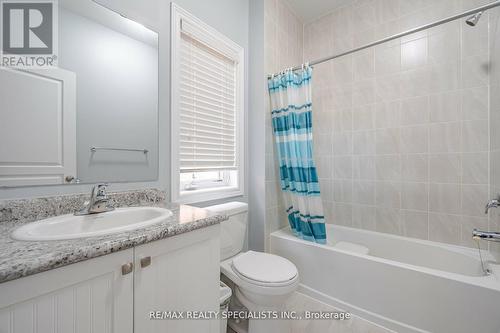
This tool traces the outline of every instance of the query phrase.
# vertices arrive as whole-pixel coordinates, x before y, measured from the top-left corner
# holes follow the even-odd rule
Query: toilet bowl
[[[235,284],[235,295],[238,299],[252,314],[252,316],[271,316],[280,315],[281,311],[285,310],[284,305],[287,300],[297,288],[299,283],[299,276],[295,265],[286,259],[278,256],[266,253],[252,251],[248,251],[237,255],[221,262],[221,272]],[[261,333],[270,332],[283,333],[288,332],[289,322],[278,318],[266,318],[264,319],[249,319],[248,333]]]
[[[247,226],[247,207],[245,203],[233,202],[231,203],[208,207],[206,209],[229,216],[229,219],[221,223],[221,273],[229,279],[235,285],[234,289],[235,295],[239,302],[249,310],[248,333],[289,333],[289,321],[280,318],[286,302],[297,288],[299,283],[299,276],[296,266],[285,258],[272,254],[254,251],[243,252],[244,243]],[[246,333],[242,331],[236,333]]]

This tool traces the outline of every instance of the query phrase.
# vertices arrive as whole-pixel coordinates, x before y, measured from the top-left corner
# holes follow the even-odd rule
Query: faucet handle
[[[107,192],[106,194],[107,187],[110,185],[107,183],[100,183],[102,184],[98,184],[93,187],[92,191],[95,195],[95,197],[107,197]]]

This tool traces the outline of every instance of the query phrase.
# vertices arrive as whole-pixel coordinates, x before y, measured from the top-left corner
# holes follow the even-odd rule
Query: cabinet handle
[[[126,275],[132,272],[133,270],[133,263],[126,263],[128,264],[123,264],[121,268],[122,274],[122,275]]]
[[[151,263],[151,256],[147,256],[149,257],[145,257],[140,260],[141,268],[144,268],[150,265]]]

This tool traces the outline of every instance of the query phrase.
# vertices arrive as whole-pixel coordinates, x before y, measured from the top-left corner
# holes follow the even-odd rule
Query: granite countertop
[[[71,198],[59,198],[24,200],[13,202],[0,202],[0,283],[12,280],[74,263],[108,254],[153,241],[169,237],[216,224],[227,219],[227,216],[217,215],[200,208],[163,202],[156,192],[142,192],[141,200],[129,199],[136,193],[127,195],[120,194],[121,198],[114,200],[117,207],[144,206],[162,207],[172,211],[173,215],[160,223],[136,230],[101,236],[78,239],[55,241],[20,241],[14,240],[9,236],[13,230],[21,225],[47,217],[65,214],[74,207],[79,207],[84,196],[75,196]],[[147,200],[143,200],[145,196]]]

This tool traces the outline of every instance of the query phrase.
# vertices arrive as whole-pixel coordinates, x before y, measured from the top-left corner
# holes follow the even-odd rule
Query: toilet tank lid
[[[239,202],[230,202],[228,203],[206,207],[204,208],[212,212],[226,215],[230,216],[238,214],[247,212],[248,210],[248,205],[247,203]]]

